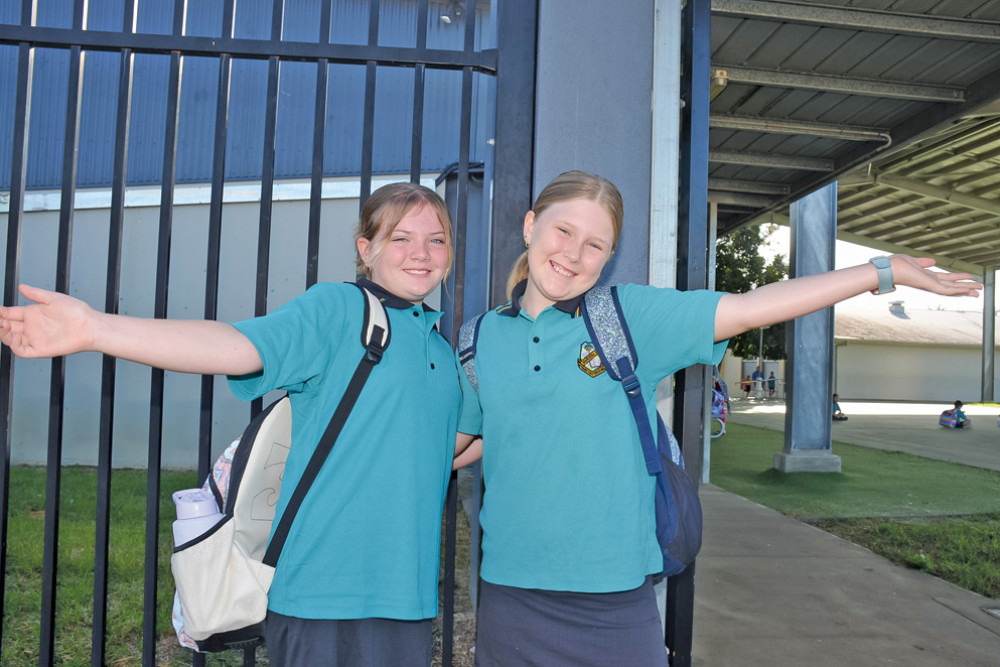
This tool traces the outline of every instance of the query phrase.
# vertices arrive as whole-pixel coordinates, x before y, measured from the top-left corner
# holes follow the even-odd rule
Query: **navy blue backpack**
[[[596,286],[586,293],[582,313],[593,344],[609,376],[622,384],[635,418],[648,472],[656,478],[655,502],[657,539],[662,551],[664,565],[663,576],[671,576],[681,572],[694,561],[702,543],[702,510],[695,483],[684,470],[680,447],[673,434],[657,414],[657,437],[652,434],[648,413],[635,372],[638,359],[621,307],[615,287]],[[459,360],[474,389],[478,390],[478,381],[474,361],[479,328],[483,315],[479,315],[461,326],[458,338]]]

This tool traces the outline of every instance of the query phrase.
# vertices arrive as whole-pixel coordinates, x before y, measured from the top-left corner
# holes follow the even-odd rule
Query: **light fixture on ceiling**
[[[710,101],[713,100],[724,90],[728,83],[728,71],[721,69],[713,69],[710,85]]]
[[[461,19],[464,13],[464,8],[462,0],[449,0],[445,5],[438,18],[445,24],[450,24]]]
[[[928,224],[924,227],[924,231],[927,232],[932,232],[933,230],[932,226],[929,224]]]

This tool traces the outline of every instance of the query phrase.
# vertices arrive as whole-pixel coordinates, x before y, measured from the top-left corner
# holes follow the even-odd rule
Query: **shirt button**
[[[419,317],[419,313],[416,311],[414,311],[413,314],[414,317]]]
[[[537,365],[533,367],[536,372],[539,371],[540,371],[541,367],[539,365]]]
[[[436,364],[432,363],[431,362],[430,367],[432,370],[435,369],[435,365]]]
[[[538,336],[534,336],[536,337],[533,337],[533,342],[536,343],[540,342],[540,338]]]

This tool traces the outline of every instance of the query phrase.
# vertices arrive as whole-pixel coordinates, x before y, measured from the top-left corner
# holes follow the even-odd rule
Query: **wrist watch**
[[[870,259],[870,263],[876,268],[878,277],[878,287],[871,292],[876,295],[885,294],[895,291],[891,262],[887,256],[879,256]]]

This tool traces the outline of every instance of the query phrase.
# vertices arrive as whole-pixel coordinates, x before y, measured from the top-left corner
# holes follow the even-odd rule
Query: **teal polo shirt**
[[[391,341],[380,363],[374,368],[336,444],[300,508],[283,549],[269,594],[269,609],[285,615],[309,619],[350,619],[374,617],[411,620],[436,616],[441,513],[454,452],[456,425],[462,399],[451,347],[433,328],[441,314],[395,297],[371,282],[363,281],[386,305],[391,329]],[[250,400],[275,389],[288,390],[292,409],[292,442],[276,512],[280,517],[364,352],[361,342],[363,311],[362,293],[352,284],[319,284],[266,316],[234,324],[256,347],[264,364],[262,372],[228,379],[231,389],[241,399]]]
[[[647,575],[662,571],[662,558],[655,535],[654,480],[646,470],[634,418],[621,385],[610,378],[593,357],[591,341],[579,311],[580,298],[548,307],[534,319],[517,306],[524,290],[523,282],[515,293],[513,302],[486,314],[481,322],[475,359],[479,385],[478,400],[464,373],[460,373],[465,397],[458,431],[483,436],[483,469],[485,492],[480,520],[483,530],[482,578],[491,583],[524,588],[597,593],[636,589]],[[618,294],[638,354],[637,376],[641,384],[654,434],[656,430],[656,385],[667,376],[694,363],[714,364],[721,360],[727,343],[713,343],[715,312],[721,292],[683,291],[634,285],[620,285]]]

